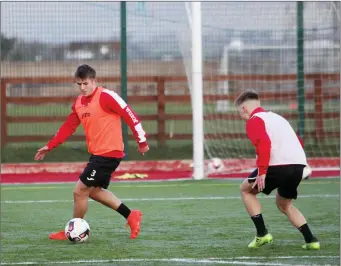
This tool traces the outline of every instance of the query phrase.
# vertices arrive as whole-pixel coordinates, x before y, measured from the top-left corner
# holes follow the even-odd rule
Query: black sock
[[[302,234],[304,238],[306,243],[310,243],[315,242],[317,241],[316,237],[314,237],[309,227],[306,222],[306,224],[305,224],[298,228],[298,229]]]
[[[257,215],[251,217],[251,218],[254,223],[255,226],[257,231],[257,235],[258,237],[262,237],[266,235],[268,233],[266,228],[264,222],[262,215],[263,214],[259,214]]]
[[[121,214],[121,215],[127,219],[131,212],[131,210],[123,203],[121,203],[119,207],[118,207],[116,211]]]

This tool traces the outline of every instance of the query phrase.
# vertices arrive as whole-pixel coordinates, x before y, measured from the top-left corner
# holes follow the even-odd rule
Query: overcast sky
[[[66,43],[71,41],[98,40],[106,40],[120,37],[120,2],[115,2],[1,2],[1,31],[8,36],[22,38],[26,40],[55,43]],[[296,2],[291,2],[203,2],[202,7],[203,34],[229,29],[251,30],[256,29],[294,29],[296,24]],[[128,2],[128,34],[137,41],[150,38],[154,36],[171,33],[174,28],[180,29],[188,26],[186,11],[184,2],[147,2],[143,4],[135,2]],[[332,3],[305,3],[305,24],[307,28],[320,27],[330,27],[333,8]]]

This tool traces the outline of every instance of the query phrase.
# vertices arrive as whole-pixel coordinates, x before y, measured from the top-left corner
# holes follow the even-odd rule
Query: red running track
[[[1,183],[5,184],[22,183],[46,183],[73,182],[77,181],[79,176],[86,164],[87,163],[31,163],[27,164],[3,164],[1,167]],[[176,160],[172,161],[149,161],[123,162],[118,169],[112,176],[112,181],[119,181],[123,180],[136,181],[146,180],[147,181],[183,179],[188,179],[192,177],[192,162],[189,160]],[[253,168],[255,164],[254,159],[228,159],[223,161],[224,167],[223,171],[208,175],[211,178],[246,178]],[[308,161],[313,170],[312,178],[336,177],[340,176],[340,158],[313,158]],[[123,179],[121,175],[130,174],[130,178]],[[136,178],[135,173],[145,176],[142,178]],[[205,161],[206,164],[210,161]]]

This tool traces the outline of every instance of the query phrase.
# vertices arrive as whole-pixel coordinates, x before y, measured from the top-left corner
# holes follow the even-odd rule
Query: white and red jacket
[[[267,168],[274,165],[283,165],[298,164],[307,165],[307,161],[305,153],[303,149],[303,142],[295,132],[288,121],[278,114],[264,110],[263,108],[259,107],[252,112],[251,117],[247,122],[246,126],[246,130],[248,137],[256,149],[258,173],[260,175],[266,174]]]
[[[143,129],[140,122],[139,118],[130,106],[125,103],[125,102],[119,95],[112,91],[106,89],[101,92],[99,100],[100,106],[102,110],[108,113],[116,114],[120,115],[132,131],[137,143],[141,147],[147,146],[146,138],[146,134]],[[72,135],[80,124],[81,122],[75,110],[75,102],[72,106],[72,112],[56,134],[48,143],[47,146],[50,150],[56,147],[66,141],[68,137]],[[101,156],[119,158],[123,158],[126,154],[122,151],[115,151],[115,150],[104,154],[100,154]],[[97,87],[90,96],[84,96],[81,98],[81,102],[84,106],[90,103],[97,89]]]

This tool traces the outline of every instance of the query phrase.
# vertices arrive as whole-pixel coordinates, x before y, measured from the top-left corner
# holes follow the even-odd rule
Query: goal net
[[[237,3],[228,2],[224,3],[202,3],[202,32],[204,77],[204,124],[207,174],[228,175],[248,171],[254,166],[255,152],[245,133],[245,123],[239,118],[233,103],[236,96],[245,89],[253,89],[259,93],[264,107],[286,117],[303,140],[309,163],[314,168],[331,171],[339,169],[340,125],[339,111],[340,103],[340,3],[330,2],[304,3],[303,16],[303,42],[298,42],[297,35],[298,10],[296,2],[276,3],[260,3],[250,2]],[[185,3],[186,13],[188,18],[186,26],[179,27],[177,33],[179,45],[191,93],[197,89],[191,87],[192,81],[191,77],[192,65],[191,14],[189,8]],[[303,54],[298,48],[298,43],[303,44]],[[299,69],[304,76],[297,75]]]

